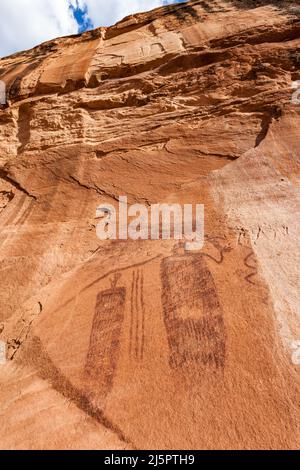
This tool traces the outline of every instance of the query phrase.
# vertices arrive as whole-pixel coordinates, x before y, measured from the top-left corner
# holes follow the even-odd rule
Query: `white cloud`
[[[172,3],[172,0],[58,0],[0,0],[0,16],[1,20],[0,37],[0,58],[18,51],[30,48],[40,43],[56,37],[78,33],[78,24],[74,18],[70,5],[74,6],[78,5],[83,8],[85,5],[88,9],[88,15],[95,27],[110,25],[132,13],[149,10],[167,3]]]
[[[75,4],[75,0],[0,0],[0,16],[1,20],[0,35],[0,56],[8,55],[17,51],[30,48],[42,42],[59,36],[73,34],[78,32],[78,25],[70,9],[70,4]]]
[[[92,21],[95,26],[104,26],[111,25],[128,15],[134,13],[150,10],[168,3],[175,3],[177,0],[166,0],[168,1],[160,0],[80,0],[81,5],[84,4],[88,6],[88,13]]]

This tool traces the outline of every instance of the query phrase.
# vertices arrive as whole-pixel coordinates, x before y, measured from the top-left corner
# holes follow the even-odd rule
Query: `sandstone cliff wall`
[[[56,39],[32,49],[0,60],[0,78],[6,85],[7,103],[0,106],[0,339],[7,344],[8,363],[0,366],[0,448],[111,448],[204,449],[221,448],[299,448],[300,366],[293,361],[295,341],[300,340],[299,149],[300,105],[292,101],[292,83],[300,79],[300,11],[298,1],[190,1],[129,17],[109,28],[100,28],[79,36]],[[169,241],[99,241],[96,236],[95,209],[100,202],[115,204],[119,195],[127,195],[130,203],[152,204],[158,202],[205,203],[205,245],[202,252],[186,255]]]

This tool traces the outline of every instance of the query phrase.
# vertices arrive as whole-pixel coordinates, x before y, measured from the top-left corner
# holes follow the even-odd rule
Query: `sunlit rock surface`
[[[7,86],[7,103],[0,108],[0,340],[6,344],[7,363],[0,366],[0,447],[4,449],[228,449],[299,449],[300,437],[300,342],[300,264],[299,223],[300,217],[299,166],[300,103],[292,86],[300,77],[300,9],[297,1],[213,1],[209,0],[171,6],[128,17],[113,27],[97,29],[79,36],[57,39],[0,61],[0,78]],[[119,195],[127,195],[129,203],[197,203],[205,205],[205,245],[201,251],[188,253],[174,241],[100,241],[96,235],[96,208],[101,202],[116,205]]]

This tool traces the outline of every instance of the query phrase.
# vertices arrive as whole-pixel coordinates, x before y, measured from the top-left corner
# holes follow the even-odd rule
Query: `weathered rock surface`
[[[156,449],[300,448],[300,373],[294,341],[300,340],[299,147],[300,106],[292,102],[292,82],[300,79],[300,11],[298,1],[192,1],[129,17],[110,28],[102,28],[74,37],[58,39],[0,61],[0,79],[6,83],[8,103],[0,109],[0,299],[0,340],[7,343],[8,362],[0,367],[0,448],[20,449],[73,448]],[[115,203],[119,195],[127,195],[130,203],[180,202],[205,204],[205,246],[199,253],[185,254],[170,241],[99,241],[96,236],[95,209],[100,202]]]

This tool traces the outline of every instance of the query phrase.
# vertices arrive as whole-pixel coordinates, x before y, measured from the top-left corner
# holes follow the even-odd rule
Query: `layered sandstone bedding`
[[[0,80],[6,84],[7,103],[0,108],[0,339],[6,347],[7,362],[0,365],[0,447],[4,449],[223,449],[300,448],[300,355],[297,350],[300,338],[300,256],[299,233],[300,207],[300,102],[291,86],[300,79],[300,7],[297,1],[195,1],[128,17],[111,28],[100,28],[79,36],[56,39],[32,49],[0,60]],[[100,203],[117,205],[118,195],[127,195],[129,203],[197,203],[205,205],[205,244],[201,251],[188,253],[173,240],[101,241],[96,236],[96,208]]]

